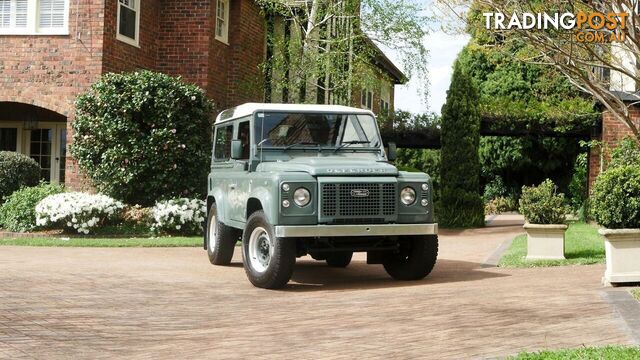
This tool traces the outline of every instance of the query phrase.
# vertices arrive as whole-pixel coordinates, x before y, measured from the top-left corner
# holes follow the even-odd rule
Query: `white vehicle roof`
[[[247,103],[222,111],[217,117],[216,124],[248,116],[261,111],[304,112],[314,112],[337,113],[362,114],[375,115],[369,110],[337,105],[320,105],[298,104],[259,103]]]

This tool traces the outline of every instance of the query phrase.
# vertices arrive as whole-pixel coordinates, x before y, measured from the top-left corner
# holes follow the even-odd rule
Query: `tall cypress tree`
[[[442,109],[441,142],[441,182],[442,186],[439,222],[445,227],[479,227],[484,225],[484,209],[480,194],[480,165],[478,152],[480,136],[480,119],[478,107],[479,99],[479,93],[471,78],[456,60],[450,87],[447,93],[447,100]]]

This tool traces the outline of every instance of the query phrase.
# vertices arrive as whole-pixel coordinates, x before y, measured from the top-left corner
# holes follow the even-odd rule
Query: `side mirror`
[[[232,140],[231,143],[231,159],[235,159],[234,160],[243,158],[242,157],[242,141],[238,139],[239,140]]]
[[[395,161],[397,158],[397,150],[396,143],[394,142],[390,142],[388,143],[388,147],[387,156],[389,161]]]

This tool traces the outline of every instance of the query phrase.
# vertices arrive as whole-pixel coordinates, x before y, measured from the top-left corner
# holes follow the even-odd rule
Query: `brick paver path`
[[[604,298],[600,281],[604,266],[563,267],[540,269],[512,269],[482,268],[481,264],[502,241],[520,232],[520,226],[508,226],[509,218],[493,221],[497,227],[459,232],[442,232],[439,262],[430,277],[420,282],[407,283],[391,281],[381,267],[366,265],[361,255],[346,269],[333,269],[309,259],[299,259],[291,286],[282,291],[268,291],[254,288],[247,281],[238,256],[231,267],[212,267],[203,250],[192,248],[168,249],[112,249],[0,247],[0,358],[187,358],[351,358],[355,357],[414,358],[492,358],[516,353],[522,350],[632,343],[621,321]]]

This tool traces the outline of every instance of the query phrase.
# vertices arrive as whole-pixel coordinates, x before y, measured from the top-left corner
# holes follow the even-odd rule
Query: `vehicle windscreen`
[[[380,141],[374,117],[367,115],[320,113],[288,113],[266,112],[258,114],[255,123],[256,142],[264,149],[273,148],[303,148],[308,147],[323,148],[327,147],[334,148],[376,148],[380,146]]]

